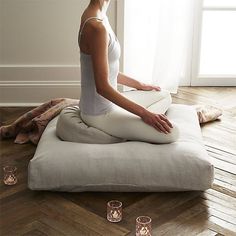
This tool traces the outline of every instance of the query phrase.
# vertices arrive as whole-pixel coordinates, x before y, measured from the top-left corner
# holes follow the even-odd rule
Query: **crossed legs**
[[[134,114],[129,112],[124,109],[120,107],[115,105],[115,109],[107,113],[102,115],[94,116],[86,115],[81,113],[81,117],[87,125],[92,126],[105,132],[111,135],[129,140],[133,140],[154,143],[169,143],[173,142],[177,140],[179,136],[179,131],[177,126],[170,120],[173,126],[170,133],[166,134],[158,131],[154,128],[144,122],[141,118]],[[152,112],[157,113],[165,113],[171,104],[172,101],[170,93],[166,90],[156,91],[140,91],[135,90],[135,91],[124,92],[123,95],[135,102],[143,106]]]

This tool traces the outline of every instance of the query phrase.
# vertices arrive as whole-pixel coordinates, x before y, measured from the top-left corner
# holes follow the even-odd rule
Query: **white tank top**
[[[106,113],[114,108],[115,104],[110,101],[97,93],[96,88],[93,69],[91,55],[86,54],[80,51],[81,76],[81,93],[79,105],[81,112],[86,115],[100,115]],[[111,86],[115,89],[117,89],[117,78],[119,71],[120,46],[119,42],[112,29],[110,25],[107,16],[103,20],[105,21],[106,27],[109,33],[110,37],[110,42],[108,48],[109,75],[109,82]],[[95,19],[102,20],[96,17],[89,17],[84,23],[79,34],[79,44],[81,38],[82,32],[85,25],[90,19]]]

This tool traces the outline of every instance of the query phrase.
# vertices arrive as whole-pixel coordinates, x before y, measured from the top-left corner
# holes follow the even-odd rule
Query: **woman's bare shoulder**
[[[88,26],[88,30],[90,30],[93,32],[91,33],[100,34],[106,34],[106,28],[103,22],[103,21],[96,19],[91,19],[88,23],[87,21]]]
[[[83,38],[81,46],[84,52],[91,54],[91,48],[98,48],[102,47],[103,43],[105,46],[108,42],[109,38],[108,37],[108,33],[105,24],[104,20],[101,20],[94,18],[86,22],[86,27],[84,27],[83,32]],[[88,16],[81,18],[82,26],[86,20],[87,19],[90,17]]]

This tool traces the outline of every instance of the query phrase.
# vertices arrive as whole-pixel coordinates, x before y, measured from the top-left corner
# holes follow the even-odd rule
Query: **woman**
[[[79,32],[79,40],[78,40],[80,51],[81,73],[81,92],[80,103],[81,117],[84,122],[89,125],[99,129],[111,135],[130,140],[136,140],[154,143],[168,143],[176,141],[179,135],[178,128],[170,122],[164,113],[171,104],[171,97],[169,92],[164,90],[157,86],[147,85],[129,77],[119,72],[120,45],[110,25],[106,13],[111,0],[91,0],[88,6],[85,10],[81,18],[81,24]],[[141,90],[137,97],[137,91],[123,93],[117,92],[117,83]],[[160,102],[157,102],[160,97],[160,92],[163,98]],[[159,114],[151,111],[153,110],[158,111]]]

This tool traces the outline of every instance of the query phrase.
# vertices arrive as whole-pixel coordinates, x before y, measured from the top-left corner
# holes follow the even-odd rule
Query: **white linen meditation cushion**
[[[56,126],[59,115],[50,121],[43,133],[39,142],[34,156],[31,160],[28,166],[28,187],[32,190],[43,190],[75,192],[90,191],[121,191],[125,192],[142,191],[144,192],[169,191],[205,190],[211,187],[214,176],[214,168],[204,146],[200,128],[196,112],[194,108],[190,106],[177,104],[172,104],[166,114],[168,118],[179,126],[180,130],[180,136],[178,141],[170,144],[154,144],[143,142],[131,141],[109,144],[100,144],[80,143],[64,141],[57,137],[56,132]]]

